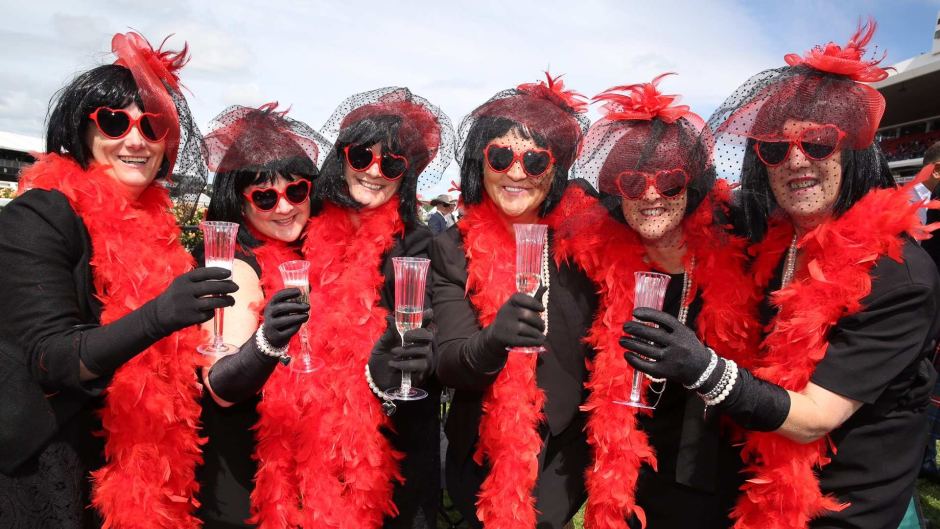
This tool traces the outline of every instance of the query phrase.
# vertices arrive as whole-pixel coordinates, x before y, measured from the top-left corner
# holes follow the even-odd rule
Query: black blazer
[[[98,403],[98,396],[110,380],[105,377],[83,384],[79,379],[79,352],[82,345],[80,329],[98,325],[102,306],[95,297],[91,268],[91,241],[84,225],[63,194],[57,191],[31,190],[10,203],[0,214],[0,268],[6,275],[0,286],[0,312],[5,320],[0,329],[0,470],[8,474],[37,453],[83,411],[87,412]]]
[[[467,264],[462,238],[456,225],[434,238],[431,250],[432,268],[432,293],[439,353],[438,376],[442,384],[456,389],[445,428],[450,448],[459,462],[471,455],[477,441],[484,392],[499,374],[480,372],[467,362],[462,350],[468,338],[481,330],[478,315],[466,294]],[[587,374],[584,358],[592,356],[594,351],[581,341],[590,327],[597,304],[595,288],[581,270],[564,262],[559,269],[552,258],[549,268],[550,287],[548,308],[549,328],[545,353],[540,354],[537,365],[537,382],[547,395],[545,408],[547,433],[560,434],[577,415],[586,395],[584,384]]]

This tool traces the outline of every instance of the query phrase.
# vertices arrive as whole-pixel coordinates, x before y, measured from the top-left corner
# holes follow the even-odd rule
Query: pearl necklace
[[[543,253],[541,263],[541,283],[545,288],[541,301],[545,310],[541,313],[541,317],[544,323],[544,334],[546,337],[549,331],[548,314],[550,284],[549,273],[549,244],[547,239],[543,249]]]
[[[691,289],[693,278],[693,273],[695,266],[695,258],[693,255],[683,277],[683,288],[680,300],[680,308],[677,319],[681,323],[685,326],[691,301],[687,301]]]
[[[797,253],[797,235],[794,234],[787,253],[781,284],[781,289],[785,287],[791,283],[793,279],[795,270]]]

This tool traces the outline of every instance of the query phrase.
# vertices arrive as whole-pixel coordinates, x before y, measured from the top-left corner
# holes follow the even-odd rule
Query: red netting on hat
[[[311,168],[317,168],[332,146],[328,141],[306,124],[286,116],[288,110],[277,111],[277,101],[254,108],[236,105],[228,108],[210,122],[210,130],[205,139],[208,155],[209,168],[217,173],[238,170],[279,170],[307,159]]]
[[[554,78],[546,72],[546,81],[522,84],[514,88],[501,91],[484,104],[478,107],[462,120],[459,129],[459,147],[457,157],[458,163],[463,163],[466,146],[466,141],[473,126],[480,118],[491,117],[504,118],[523,125],[530,133],[534,133],[544,138],[557,163],[569,169],[577,156],[590,122],[586,114],[587,103],[583,95],[574,91],[566,90],[559,76]]]
[[[602,111],[603,117],[591,126],[584,141],[584,147],[577,163],[577,174],[606,194],[623,195],[616,179],[626,170],[653,174],[659,171],[671,171],[679,169],[685,172],[692,183],[709,168],[713,143],[710,132],[701,118],[684,105],[674,105],[680,96],[662,94],[656,85],[669,73],[658,76],[650,83],[616,86],[595,96],[594,101],[605,101]]]
[[[345,147],[337,142],[344,130],[366,119],[381,119],[385,117],[393,117],[401,120],[398,126],[395,141],[418,178],[418,189],[423,191],[437,183],[453,157],[454,133],[450,118],[438,107],[404,87],[386,87],[350,96],[340,104],[321,129],[321,133],[338,148]]]
[[[203,139],[181,91],[178,72],[189,60],[187,44],[179,52],[163,50],[166,38],[156,51],[143,36],[134,32],[113,35],[112,50],[118,59],[114,63],[128,68],[132,73],[146,111],[159,114],[160,118],[152,121],[154,131],[159,135],[166,133],[166,156],[171,168],[167,178],[167,185],[173,198],[185,209],[184,220],[190,219],[195,211],[197,200],[207,181],[207,171]]]
[[[802,57],[792,54],[785,56],[789,66],[765,71],[754,76],[737,89],[714,113],[707,123],[715,133],[717,142],[715,160],[721,174],[738,175],[748,139],[771,141],[792,139],[793,133],[806,123],[835,126],[844,134],[839,145],[842,149],[864,149],[871,145],[885,108],[884,98],[877,90],[861,82],[877,81],[888,75],[878,64],[884,58],[868,60],[862,58],[877,25],[871,19],[865,26],[861,25],[844,48],[833,43],[815,48]]]

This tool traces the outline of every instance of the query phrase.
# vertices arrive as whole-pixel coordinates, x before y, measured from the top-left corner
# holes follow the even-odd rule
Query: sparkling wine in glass
[[[279,268],[285,288],[296,288],[301,291],[298,301],[309,304],[309,280],[308,275],[310,263],[304,260],[293,260],[282,263]],[[323,361],[313,356],[309,343],[307,331],[307,323],[304,323],[298,332],[300,341],[300,353],[291,359],[290,368],[292,373],[299,374],[308,374],[314,372],[323,367]]]
[[[651,308],[662,311],[666,289],[670,280],[670,276],[653,272],[635,272],[635,295],[634,308]],[[615,403],[638,408],[655,409],[655,405],[647,405],[642,402],[640,393],[643,373],[638,370],[634,370],[630,395],[628,401],[615,401]]]
[[[219,221],[204,221],[200,224],[204,235],[205,263],[206,267],[218,267],[231,271],[233,266],[235,243],[239,225],[235,223]],[[214,310],[212,343],[197,345],[197,351],[205,355],[216,356],[223,356],[235,352],[238,348],[231,344],[224,343],[223,337],[224,323],[224,309],[220,308]]]
[[[533,296],[537,292],[541,282],[541,274],[543,257],[547,236],[547,225],[541,224],[514,224],[516,247],[516,269],[515,276],[517,292]],[[515,347],[509,348],[510,352],[533,354],[544,352],[544,347],[538,346],[536,347]]]
[[[405,332],[421,327],[425,296],[426,278],[430,260],[425,258],[403,257],[396,257],[392,259],[395,273],[395,325],[402,338],[402,346],[405,346],[404,337]],[[411,378],[411,372],[403,371],[400,387],[389,390],[385,392],[388,397],[397,400],[418,400],[427,397],[427,391],[412,387]]]

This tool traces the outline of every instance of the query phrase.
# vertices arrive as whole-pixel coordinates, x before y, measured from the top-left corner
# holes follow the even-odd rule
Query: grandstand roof
[[[884,95],[887,103],[887,108],[881,123],[882,128],[890,127],[919,120],[940,116],[940,44],[940,21],[938,21],[938,30],[934,37],[934,43],[932,51],[920,55],[900,62],[892,66],[893,71],[889,70],[889,77],[872,85]]]
[[[44,139],[4,131],[0,131],[0,149],[24,152],[42,152],[44,149]]]

